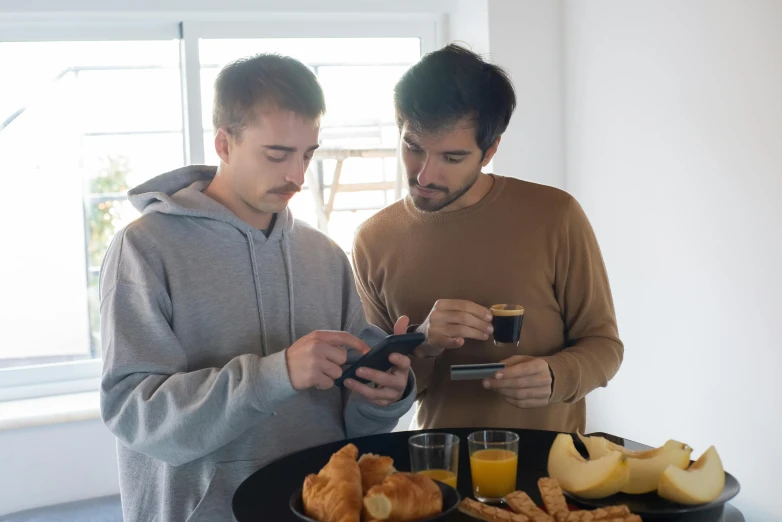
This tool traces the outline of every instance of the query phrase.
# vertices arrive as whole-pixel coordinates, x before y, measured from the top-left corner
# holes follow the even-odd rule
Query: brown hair
[[[317,119],[325,113],[325,101],[322,89],[314,73],[306,66],[293,58],[272,54],[259,54],[254,56],[237,60],[225,66],[219,73],[214,86],[215,92],[213,110],[213,121],[214,129],[224,128],[229,134],[239,137],[243,129],[255,121],[256,116],[255,109],[260,106],[289,110],[306,117]]]

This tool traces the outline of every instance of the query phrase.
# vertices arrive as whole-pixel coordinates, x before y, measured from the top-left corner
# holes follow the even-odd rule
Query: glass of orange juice
[[[481,502],[494,503],[502,502],[504,496],[516,490],[519,436],[515,432],[495,430],[487,430],[471,433],[468,438],[468,442],[474,497]]]
[[[457,488],[459,451],[459,438],[455,435],[447,433],[423,433],[409,437],[409,444],[411,472],[426,475],[433,479]]]

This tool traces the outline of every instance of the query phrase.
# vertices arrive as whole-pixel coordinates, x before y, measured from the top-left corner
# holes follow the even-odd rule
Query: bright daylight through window
[[[4,182],[7,193],[16,195],[0,208],[2,234],[10,245],[15,245],[13,255],[4,256],[4,269],[0,274],[3,297],[0,327],[5,334],[0,350],[0,367],[72,361],[100,356],[98,286],[99,265],[115,231],[137,216],[125,200],[124,191],[158,171],[183,166],[182,115],[178,41],[124,42],[38,42],[0,43],[0,66],[4,79],[0,84],[0,157],[7,175]]]

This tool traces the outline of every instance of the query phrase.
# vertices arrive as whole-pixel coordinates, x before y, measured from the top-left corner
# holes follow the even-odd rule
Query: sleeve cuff
[[[255,388],[257,392],[257,407],[259,411],[272,414],[280,402],[296,394],[289,377],[286,356],[286,349],[263,358],[257,357],[256,373],[250,377],[255,379]]]
[[[549,366],[553,378],[552,389],[552,393],[549,402],[554,403],[566,402],[569,397],[573,395],[574,376],[564,354],[557,354],[551,356],[543,357]]]

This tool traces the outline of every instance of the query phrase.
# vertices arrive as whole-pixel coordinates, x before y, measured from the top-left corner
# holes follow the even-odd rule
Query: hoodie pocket
[[[252,460],[248,461],[238,461],[217,463],[207,488],[192,514],[188,517],[186,522],[201,522],[234,521],[231,505],[233,496],[240,484],[254,472],[260,468],[263,461],[259,460]]]

